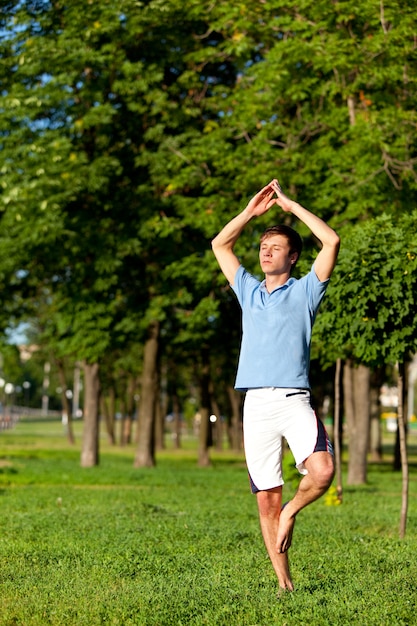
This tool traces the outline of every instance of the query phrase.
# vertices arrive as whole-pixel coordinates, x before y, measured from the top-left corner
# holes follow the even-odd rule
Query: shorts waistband
[[[308,396],[310,393],[310,389],[304,388],[282,387],[259,387],[257,388],[249,388],[246,393],[248,396],[255,395],[266,397],[264,396],[272,395],[282,397],[304,396]]]

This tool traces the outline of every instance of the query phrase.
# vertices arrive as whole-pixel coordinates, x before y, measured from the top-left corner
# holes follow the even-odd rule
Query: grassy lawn
[[[103,438],[100,467],[85,469],[79,468],[81,424],[77,424],[78,438],[74,450],[67,445],[59,421],[21,421],[14,430],[0,432],[0,626],[28,626],[61,625],[65,626],[126,625],[290,626],[349,625],[380,626],[417,624],[417,436],[410,437],[410,491],[407,535],[403,541],[398,538],[401,497],[401,474],[392,472],[388,452],[385,463],[370,466],[368,485],[344,488],[344,504],[336,507],[328,496],[299,513],[290,555],[296,591],[276,600],[277,583],[264,548],[258,524],[255,498],[250,494],[243,456],[212,451],[213,467],[197,468],[195,451],[189,442],[185,451],[169,449],[159,454],[156,469],[133,469],[134,447],[110,448]],[[296,482],[289,466],[286,496],[290,496]]]

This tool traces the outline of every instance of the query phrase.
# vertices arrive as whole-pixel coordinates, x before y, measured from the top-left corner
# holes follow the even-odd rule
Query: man
[[[212,242],[213,251],[222,271],[234,290],[242,309],[243,334],[235,388],[246,391],[243,415],[245,452],[252,490],[256,494],[262,535],[279,583],[280,590],[293,590],[287,552],[291,544],[296,515],[302,509],[325,493],[332,481],[334,474],[333,452],[325,430],[310,406],[309,369],[311,333],[315,317],[336,262],[340,243],[338,235],[322,220],[283,193],[277,180],[273,180],[253,197],[245,209],[225,226]],[[241,232],[250,220],[267,212],[275,205],[295,216],[304,223],[321,243],[322,247],[309,273],[298,280],[290,276],[301,252],[301,238],[293,229],[283,225],[267,229],[261,239],[259,257],[265,280],[260,282],[243,268],[234,252],[234,246]],[[283,506],[282,501],[282,437],[286,438],[295,458],[297,468],[303,476],[294,497]]]

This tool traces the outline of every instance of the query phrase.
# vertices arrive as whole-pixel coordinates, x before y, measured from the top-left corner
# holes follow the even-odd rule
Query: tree
[[[199,354],[202,336],[212,343],[225,299],[217,281],[217,269],[209,251],[209,241],[264,181],[278,175],[285,189],[335,226],[368,218],[387,206],[399,216],[416,196],[415,151],[416,136],[414,13],[404,0],[396,0],[387,7],[367,0],[360,7],[351,0],[336,2],[275,0],[267,3],[243,0],[237,5],[203,1],[155,0],[140,5],[134,0],[83,2],[7,2],[2,12],[0,122],[1,165],[0,278],[4,290],[3,325],[37,313],[46,302],[59,330],[54,346],[61,354],[101,369],[108,355],[144,342],[154,324],[169,336],[173,316],[190,351]],[[265,225],[261,221],[243,235],[238,252],[245,250],[249,270],[255,268],[257,230]],[[218,364],[231,380],[236,358],[229,341]],[[304,231],[307,250],[313,244]]]
[[[156,2],[138,11],[136,3],[128,0],[116,8],[104,2],[86,6],[82,4],[32,3],[10,5],[3,42],[5,86],[0,107],[4,128],[2,139],[4,159],[4,212],[2,221],[4,282],[12,285],[10,310],[17,314],[17,297],[28,302],[26,314],[36,315],[40,300],[49,304],[49,312],[59,329],[55,344],[62,353],[73,355],[96,373],[96,365],[122,340],[143,340],[149,328],[166,318],[165,309],[170,302],[169,291],[160,281],[160,272],[174,257],[183,238],[180,222],[167,230],[164,209],[171,213],[169,197],[163,203],[157,184],[150,184],[146,151],[153,151],[159,137],[175,134],[179,126],[194,123],[195,112],[181,106],[187,99],[187,86],[176,79],[185,71],[184,50],[200,45],[194,34],[205,26],[192,20],[186,30],[181,20],[173,19],[168,29],[165,24],[170,15]],[[87,399],[90,409],[86,412],[85,429],[91,429],[90,443],[97,434],[97,397]],[[185,10],[179,3],[172,3],[168,11],[180,19]],[[88,387],[98,394],[98,384]],[[87,458],[94,459],[94,449]]]
[[[398,219],[386,214],[350,229],[342,240],[340,257],[329,287],[324,309],[318,319],[319,332],[328,332],[335,350],[340,356],[354,358],[357,363],[374,367],[398,363],[401,375],[410,357],[417,351],[417,335],[416,331],[417,317],[416,295],[417,291],[417,210]],[[407,452],[405,443],[404,410],[399,410],[399,422],[403,476],[403,515],[406,514],[408,487]],[[403,397],[403,376],[399,375],[399,398]],[[361,455],[362,463],[366,463],[367,446],[363,446]],[[353,451],[348,463],[353,463],[355,458]],[[405,521],[402,519],[402,535],[405,531]]]
[[[86,379],[95,383],[87,386],[84,437],[91,449],[83,455],[83,463],[96,463],[98,404],[97,364],[112,345],[114,332],[124,308],[120,276],[126,283],[128,265],[122,262],[138,247],[131,229],[135,215],[134,190],[126,184],[133,165],[136,150],[124,147],[134,139],[130,118],[126,124],[115,94],[111,92],[112,82],[117,83],[115,64],[117,43],[124,28],[120,13],[106,13],[106,23],[97,21],[97,8],[88,7],[79,12],[79,2],[68,5],[29,2],[16,4],[3,41],[7,69],[11,76],[3,93],[1,107],[2,118],[5,122],[2,140],[5,172],[3,202],[7,209],[2,216],[3,272],[11,287],[7,289],[13,309],[19,302],[14,293],[27,303],[26,314],[36,315],[47,302],[49,318],[58,330],[54,343],[62,354],[72,354],[85,363]],[[85,37],[81,42],[78,34],[86,29]]]

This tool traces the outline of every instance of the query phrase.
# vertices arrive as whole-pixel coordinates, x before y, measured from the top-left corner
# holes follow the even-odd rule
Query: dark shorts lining
[[[334,457],[334,453],[333,448],[324,425],[320,419],[316,417],[317,421],[318,433],[316,444],[313,452],[317,452],[322,451],[329,452]]]

